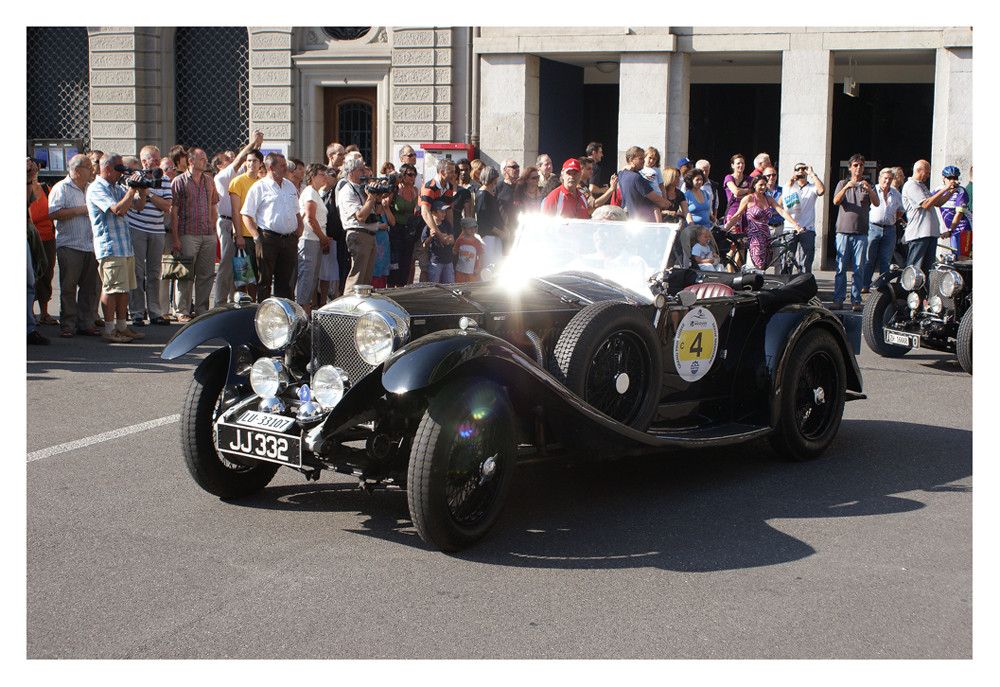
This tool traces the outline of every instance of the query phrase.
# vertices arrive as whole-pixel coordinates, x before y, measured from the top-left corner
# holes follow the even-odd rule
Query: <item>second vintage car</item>
[[[813,276],[781,277],[704,272],[670,265],[676,230],[672,225],[537,217],[524,219],[503,269],[491,281],[445,285],[425,284],[375,291],[365,286],[314,311],[309,319],[296,303],[279,298],[221,306],[188,323],[167,345],[161,356],[172,360],[215,338],[225,342],[197,366],[182,408],[182,451],[189,471],[200,487],[222,498],[244,497],[263,489],[282,466],[317,480],[324,469],[354,475],[364,488],[405,488],[415,529],[427,544],[447,552],[467,547],[486,535],[500,516],[522,457],[571,451],[580,456],[601,459],[682,448],[732,445],[766,437],[780,454],[796,461],[816,458],[835,440],[846,400],[864,398],[856,359],[861,335],[818,303]]]
[[[864,307],[862,328],[867,346],[882,357],[899,357],[911,350],[922,348],[954,353],[964,372],[972,374],[972,342],[973,320],[972,297],[972,259],[958,260],[947,259],[936,263],[928,275],[916,266],[899,267],[894,266],[873,283]]]

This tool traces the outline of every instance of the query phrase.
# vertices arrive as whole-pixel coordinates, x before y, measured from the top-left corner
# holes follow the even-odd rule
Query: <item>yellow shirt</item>
[[[238,197],[238,202],[234,202],[232,208],[234,223],[239,216],[242,227],[242,236],[247,237],[253,236],[242,221],[242,216],[240,213],[244,201],[251,186],[253,186],[259,179],[249,177],[244,173],[239,175],[230,182],[229,189],[229,193],[235,193]]]

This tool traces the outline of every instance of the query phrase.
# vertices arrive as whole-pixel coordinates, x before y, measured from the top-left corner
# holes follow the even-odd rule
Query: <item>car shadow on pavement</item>
[[[844,420],[834,445],[819,460],[803,463],[785,462],[775,455],[765,440],[726,449],[683,451],[604,462],[559,459],[519,466],[506,508],[492,533],[482,542],[454,557],[480,563],[527,567],[596,569],[650,567],[681,571],[714,571],[766,566],[802,559],[817,552],[811,545],[774,528],[768,522],[777,519],[845,518],[902,513],[924,508],[919,492],[969,492],[972,471],[972,431],[888,421]],[[369,496],[350,483],[322,483],[269,487],[255,497],[234,502],[247,507],[356,513],[365,519],[351,532],[426,549],[409,520],[404,492],[380,490]]]

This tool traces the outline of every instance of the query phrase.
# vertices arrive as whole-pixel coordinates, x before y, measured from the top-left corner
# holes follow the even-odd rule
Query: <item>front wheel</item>
[[[899,302],[892,297],[889,284],[882,288],[873,290],[868,297],[865,303],[862,315],[862,330],[865,341],[869,348],[882,357],[895,358],[905,355],[911,348],[887,343],[885,339],[884,329],[892,320],[899,308]]]
[[[839,428],[846,399],[846,368],[841,349],[828,331],[814,329],[805,333],[786,361],[780,382],[779,419],[775,430],[770,436],[772,445],[778,453],[791,460],[804,461],[818,457],[831,443]]]
[[[412,520],[421,538],[430,545],[444,551],[455,551],[468,547],[484,537],[498,519],[513,481],[516,457],[513,412],[502,388],[492,382],[476,378],[464,378],[445,386],[431,401],[419,425],[413,441],[408,469],[408,503]]]
[[[970,307],[960,321],[957,336],[956,351],[959,362],[963,370],[969,374],[972,374],[972,342],[973,322],[972,307]]]
[[[271,481],[279,466],[273,463],[257,462],[253,465],[241,465],[225,459],[215,450],[214,425],[219,413],[219,406],[229,366],[229,353],[227,349],[219,349],[208,356],[196,368],[183,402],[180,421],[182,451],[187,469],[198,485],[207,491],[222,498],[236,498],[258,492]]]

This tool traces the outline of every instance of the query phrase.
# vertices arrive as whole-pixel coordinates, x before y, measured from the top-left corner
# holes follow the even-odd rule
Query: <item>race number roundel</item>
[[[713,315],[708,309],[701,307],[694,307],[686,314],[678,326],[674,341],[673,354],[675,367],[683,380],[690,382],[696,381],[705,375],[711,368],[716,357],[718,346],[718,325]]]

